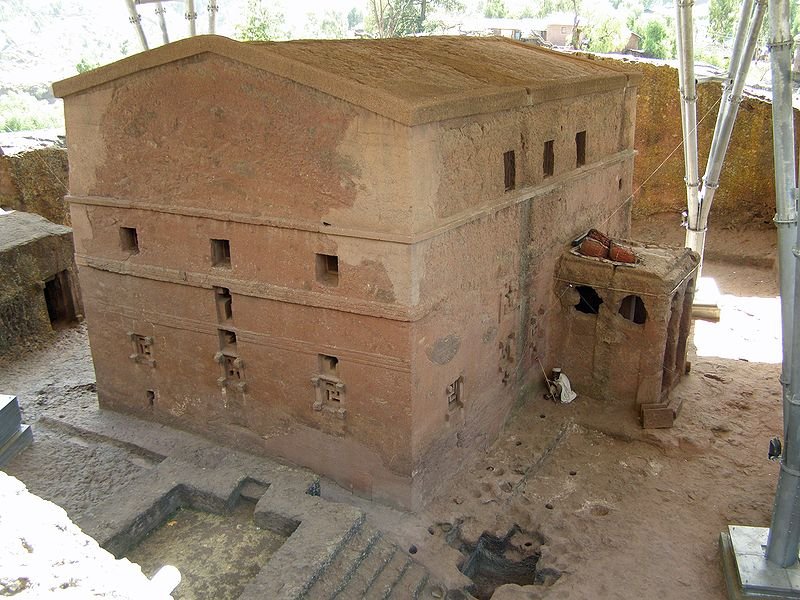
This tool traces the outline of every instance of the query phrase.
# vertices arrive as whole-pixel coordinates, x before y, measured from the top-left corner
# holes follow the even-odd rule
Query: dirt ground
[[[673,393],[683,399],[683,408],[673,429],[641,431],[632,405],[599,401],[580,395],[571,405],[557,405],[538,396],[528,398],[515,409],[502,437],[478,463],[460,473],[449,488],[423,512],[411,516],[357,499],[328,483],[322,495],[366,507],[369,519],[407,547],[415,546],[413,555],[444,582],[457,586],[470,583],[456,569],[464,557],[457,547],[474,543],[484,530],[502,537],[516,524],[523,532],[514,538],[520,552],[541,552],[539,586],[505,586],[494,594],[494,600],[517,598],[722,599],[726,597],[718,546],[719,533],[729,524],[768,526],[779,465],[767,460],[767,440],[782,433],[779,308],[774,257],[774,230],[712,231],[704,274],[715,278],[720,289],[722,317],[719,323],[696,322],[690,346],[691,372]],[[100,482],[93,495],[151,467],[151,459],[111,445],[100,448],[56,424],[64,410],[95,410],[94,380],[84,327],[57,332],[49,345],[0,362],[0,392],[19,395],[26,422],[33,423],[36,440],[25,462],[12,462],[6,470],[24,481],[31,491],[64,506],[74,519],[95,499],[90,493],[71,494],[74,480],[89,477]],[[657,220],[636,224],[635,238],[664,238],[664,224]],[[73,455],[63,454],[65,443]]]

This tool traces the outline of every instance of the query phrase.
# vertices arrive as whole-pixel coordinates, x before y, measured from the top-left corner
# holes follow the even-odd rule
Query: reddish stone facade
[[[269,453],[312,468],[364,496],[403,507],[420,507],[446,478],[495,440],[514,402],[539,372],[536,357],[549,361],[548,334],[557,304],[552,282],[556,260],[572,238],[594,225],[624,236],[629,227],[637,75],[504,39],[435,38],[246,44],[208,35],[161,47],[54,85],[57,94],[65,98],[72,221],[101,405],[198,431],[245,449]]]

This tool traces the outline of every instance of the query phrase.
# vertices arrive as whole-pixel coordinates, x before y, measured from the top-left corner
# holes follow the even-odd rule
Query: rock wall
[[[635,144],[638,153],[635,162],[633,188],[636,192],[632,208],[633,219],[664,212],[681,212],[686,206],[680,104],[677,69],[671,66],[611,59],[599,60],[613,60],[615,64],[641,72],[643,76],[638,91]],[[720,184],[713,203],[709,221],[712,226],[739,228],[744,226],[771,227],[775,211],[775,196],[772,146],[771,103],[748,96],[742,101],[720,179]],[[722,87],[717,83],[698,84],[698,143],[701,175],[704,171],[715,124]]]
[[[33,150],[9,156],[0,156],[0,207],[38,214],[52,222],[64,225],[70,225],[70,218],[68,208],[64,200],[68,187],[68,163],[66,149],[51,147]]]

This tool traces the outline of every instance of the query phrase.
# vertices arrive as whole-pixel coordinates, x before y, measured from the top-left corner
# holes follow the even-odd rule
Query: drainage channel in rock
[[[458,569],[472,581],[474,585],[466,590],[480,600],[489,600],[497,588],[505,584],[530,585],[552,585],[560,576],[560,572],[553,569],[537,569],[539,559],[541,555],[540,548],[544,540],[540,534],[527,532],[514,524],[502,538],[487,532],[482,533],[477,540],[469,541],[462,538],[460,522],[454,526],[448,525],[442,528],[450,545],[460,551],[465,557]]]
[[[241,500],[231,515],[217,515],[188,508],[181,508],[167,518],[163,524],[152,532],[126,555],[128,559],[139,564],[146,575],[151,576],[165,564],[175,565],[181,573],[182,580],[173,594],[174,599],[189,600],[212,598],[236,598],[241,594],[247,582],[252,579],[287,538],[270,531],[258,528],[253,521],[254,502]]]

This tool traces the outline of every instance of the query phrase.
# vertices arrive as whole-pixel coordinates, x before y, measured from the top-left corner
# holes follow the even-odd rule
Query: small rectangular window
[[[548,177],[554,175],[554,140],[549,140],[544,143],[543,158],[543,171],[544,177]]]
[[[231,266],[231,262],[230,241],[226,239],[211,239],[212,266],[229,267]]]
[[[215,297],[218,319],[221,322],[230,321],[232,318],[232,298],[230,292],[227,288],[215,287]]]
[[[331,356],[321,354],[319,357],[320,368],[320,372],[325,375],[336,376],[338,371],[338,358]]]
[[[316,277],[318,282],[331,286],[338,286],[339,269],[338,258],[336,255],[316,254]]]
[[[154,390],[147,390],[146,392],[146,396],[148,404],[149,407],[153,407],[155,403],[156,398],[156,394]]]
[[[505,191],[514,190],[516,177],[515,172],[515,152],[512,150],[504,153],[503,157],[504,167],[504,177]]]
[[[139,252],[138,236],[136,228],[130,227],[119,227],[120,235],[121,249],[131,254],[138,254]]]
[[[576,133],[575,137],[576,145],[576,166],[579,167],[586,165],[586,130]]]
[[[221,329],[218,331],[219,335],[220,347],[223,352],[227,352],[236,353],[237,341],[236,333],[233,331]]]

